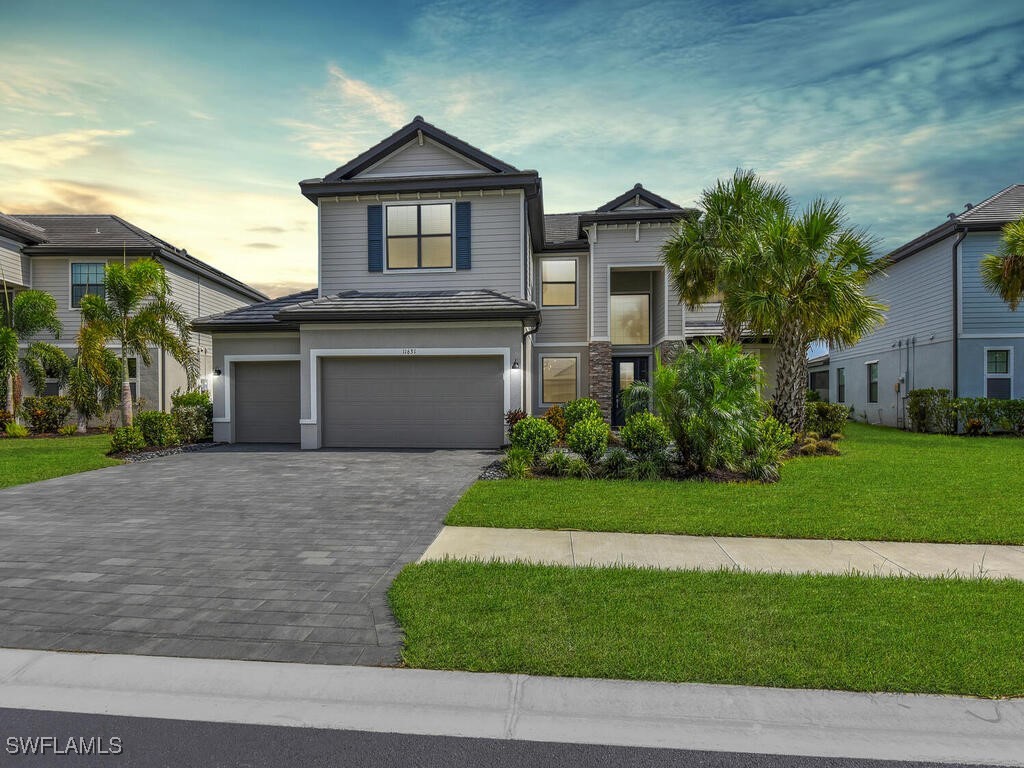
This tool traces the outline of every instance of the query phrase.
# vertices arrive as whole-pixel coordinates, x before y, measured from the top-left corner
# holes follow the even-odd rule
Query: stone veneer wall
[[[612,346],[610,342],[597,341],[589,343],[589,367],[588,371],[589,387],[589,396],[598,402],[605,420],[610,421],[612,408]]]
[[[657,346],[660,352],[662,363],[667,365],[672,362],[683,346],[683,342],[677,341],[663,341]]]

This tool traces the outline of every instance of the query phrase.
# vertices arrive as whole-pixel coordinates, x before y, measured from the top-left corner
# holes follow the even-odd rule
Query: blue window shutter
[[[471,202],[456,202],[455,218],[456,252],[456,270],[471,270]]]
[[[367,210],[368,254],[368,272],[383,272],[383,261],[383,205],[368,205]]]

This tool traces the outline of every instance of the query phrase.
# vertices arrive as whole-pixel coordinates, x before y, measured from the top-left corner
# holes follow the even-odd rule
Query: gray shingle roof
[[[20,218],[0,213],[0,234],[7,234],[19,240],[35,243],[45,242],[46,239],[44,231],[39,227]]]
[[[125,249],[134,253],[150,251],[209,278],[258,301],[268,299],[265,294],[198,259],[185,251],[115,215],[109,214],[34,214],[16,216],[21,220],[39,228],[47,241],[26,247],[26,253],[34,254],[93,251],[119,254]]]
[[[581,213],[564,213],[560,214],[544,214],[544,236],[545,244],[558,245],[570,242],[576,242],[580,240],[579,229],[579,222]]]
[[[1014,184],[1002,190],[986,200],[961,213],[956,217],[958,221],[968,224],[978,224],[987,223],[1004,224],[1018,219],[1024,216],[1024,184]]]
[[[254,326],[267,325],[284,326],[275,317],[280,310],[318,298],[318,289],[314,288],[222,313],[199,318],[193,322],[193,326],[200,330],[220,330],[243,329]]]
[[[490,289],[472,289],[468,290],[437,290],[378,292],[345,291],[338,294],[301,302],[277,312],[278,319],[285,321],[302,319],[361,320],[458,319],[523,318],[537,315],[537,307],[533,302],[511,297]]]
[[[683,210],[681,206],[644,188],[642,184],[638,182],[630,189],[597,208],[597,212],[608,212],[615,209],[638,196],[643,200],[656,208],[662,209]]]

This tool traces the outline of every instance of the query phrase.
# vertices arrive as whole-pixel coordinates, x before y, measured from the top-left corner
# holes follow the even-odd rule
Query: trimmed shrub
[[[999,421],[999,427],[1018,436],[1024,436],[1024,400],[1014,400],[1002,401],[1002,411]]]
[[[165,447],[175,445],[181,441],[174,425],[173,415],[159,411],[142,411],[135,416],[135,425],[139,428],[146,446],[151,447]]]
[[[590,417],[576,423],[570,430],[567,437],[567,443],[570,449],[587,461],[592,466],[597,464],[603,456],[607,448],[610,431],[608,424],[599,417]]]
[[[515,424],[528,416],[525,411],[521,409],[511,409],[504,414],[504,422],[509,429],[515,426]]]
[[[622,448],[616,447],[609,450],[603,460],[601,468],[602,474],[606,477],[617,479],[630,477],[633,462],[628,453]]]
[[[828,435],[843,431],[849,416],[849,411],[846,406],[840,404],[823,402],[806,403],[805,429],[809,432],[815,432]]]
[[[557,405],[553,405],[547,409],[543,415],[544,420],[551,424],[556,429],[559,441],[564,441],[567,430],[565,415],[563,408]]]
[[[174,427],[181,442],[192,443],[207,439],[212,436],[212,425],[213,411],[211,398],[208,393],[197,390],[183,393],[177,392],[171,396],[172,405],[171,412]]]
[[[626,448],[642,460],[651,458],[663,454],[670,441],[670,435],[667,427],[659,417],[647,411],[641,411],[628,417],[625,424],[620,431],[620,437]]]
[[[111,439],[111,453],[127,453],[141,450],[145,448],[145,440],[141,430],[136,426],[129,427],[121,427],[114,430]]]
[[[942,431],[939,424],[941,410],[949,405],[950,397],[950,390],[946,389],[922,388],[912,390],[907,394],[906,405],[906,415],[911,424],[912,430],[916,432],[925,432]]]
[[[528,450],[533,457],[538,457],[548,452],[554,444],[557,438],[557,431],[552,425],[543,419],[532,417],[525,417],[517,422],[511,430],[510,437],[510,443],[513,448],[522,448]]]
[[[556,450],[549,453],[543,458],[542,463],[545,472],[550,475],[558,477],[568,475],[571,459],[569,455],[561,451]]]
[[[24,398],[22,405],[22,412],[29,423],[29,427],[33,433],[39,434],[46,433],[56,433],[67,420],[72,410],[72,404],[68,398],[61,396],[34,396]]]
[[[759,447],[769,447],[783,453],[791,448],[795,442],[796,437],[789,426],[780,422],[770,414],[759,422],[757,431]]]
[[[530,476],[531,471],[534,459],[534,455],[526,448],[510,448],[502,462],[502,466],[507,476],[512,479],[522,479]]]
[[[5,426],[4,431],[8,438],[16,439],[20,438],[24,438],[28,436],[29,432],[28,428],[14,421],[10,421]]]
[[[578,398],[564,404],[563,408],[565,421],[565,430],[567,435],[572,430],[575,425],[584,420],[592,418],[598,419],[602,418],[600,407],[596,400],[589,398]]]

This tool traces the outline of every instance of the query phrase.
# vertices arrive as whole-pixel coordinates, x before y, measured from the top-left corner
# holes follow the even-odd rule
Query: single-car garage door
[[[233,364],[235,441],[241,443],[300,443],[299,408],[300,371],[298,362],[286,361],[260,362],[238,362]]]
[[[321,362],[322,444],[328,447],[430,448],[499,448],[503,441],[503,396],[502,357],[368,357],[364,358],[326,358]]]

